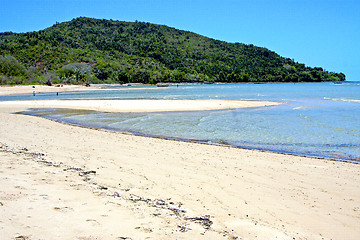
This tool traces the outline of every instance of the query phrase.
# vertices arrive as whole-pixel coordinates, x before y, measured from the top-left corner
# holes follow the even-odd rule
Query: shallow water
[[[197,85],[171,86],[167,88],[147,87],[132,87],[110,88],[112,90],[61,94],[57,97],[52,94],[44,94],[36,97],[25,95],[8,97],[0,100],[53,99],[59,98],[64,99],[231,99],[235,100],[244,99],[280,101],[284,103],[280,106],[229,110],[182,112],[152,113],[109,113],[63,109],[34,109],[25,113],[49,118],[59,121],[75,124],[159,137],[215,143],[224,143],[239,147],[264,150],[345,161],[360,162],[360,83],[351,82],[340,84],[327,83],[241,84],[213,85]]]

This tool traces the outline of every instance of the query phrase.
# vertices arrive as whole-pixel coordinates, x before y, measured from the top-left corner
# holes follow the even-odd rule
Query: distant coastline
[[[30,89],[38,93],[60,92],[73,91],[99,90],[104,89],[111,87],[122,87],[145,86],[157,86],[154,84],[138,83],[133,83],[96,83],[87,85],[81,84],[52,84],[50,85],[38,83],[15,84],[7,85],[0,85],[0,95],[11,95],[31,93]],[[279,84],[285,82],[238,82],[234,83],[224,82],[213,82],[210,84]],[[204,85],[209,83],[197,82],[179,82],[177,83],[169,83],[169,86],[190,85]],[[360,81],[350,81],[346,80],[339,82],[331,82],[335,84],[338,83],[340,84],[345,83],[356,83]],[[313,82],[287,82],[292,84],[301,83],[315,83]],[[6,89],[12,89],[10,91]]]

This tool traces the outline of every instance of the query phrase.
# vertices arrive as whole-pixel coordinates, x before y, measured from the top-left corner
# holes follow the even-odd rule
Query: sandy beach
[[[0,86],[0,96],[3,95],[8,95],[29,94],[33,94],[34,91],[36,95],[37,94],[46,93],[51,93],[75,91],[84,91],[97,90],[102,89],[102,85],[92,85],[89,87],[84,86],[80,85],[55,85],[51,86],[43,85],[16,85],[11,87],[7,86]]]
[[[198,102],[166,101],[138,102],[138,106],[133,102],[122,103],[73,101],[0,102],[0,185],[0,239],[196,239],[360,239],[360,165],[348,163],[258,151],[137,136],[103,130],[72,126],[37,117],[16,114],[12,113],[32,107],[60,107],[109,111],[176,111],[267,106],[278,103],[247,101],[202,101]],[[7,94],[16,94],[7,89]]]

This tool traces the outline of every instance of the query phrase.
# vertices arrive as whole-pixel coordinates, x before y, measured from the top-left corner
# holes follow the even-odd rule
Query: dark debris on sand
[[[110,196],[115,198],[119,198],[136,203],[136,202],[140,202],[144,203],[150,207],[153,207],[160,210],[166,210],[170,211],[172,216],[173,215],[178,218],[200,224],[205,230],[210,230],[213,223],[210,219],[210,215],[205,215],[198,217],[185,217],[186,210],[181,208],[183,204],[181,202],[177,203],[168,200],[147,198],[132,194],[128,197],[129,196],[123,196],[118,192],[116,191],[112,194],[108,194],[105,196]],[[57,163],[46,160],[45,153],[31,152],[26,148],[22,148],[18,150],[12,149],[5,144],[0,143],[0,152],[5,152],[14,154],[19,155],[24,155],[27,160],[34,161],[47,166],[52,167],[62,167],[63,171],[67,171],[77,173],[82,179],[84,181],[97,187],[97,189],[105,191],[111,191],[107,186],[99,185],[94,179],[96,175],[96,170],[83,170],[82,168],[71,166],[67,166],[62,163],[63,162]],[[182,225],[178,225],[179,231],[184,233],[192,229]],[[15,239],[28,239],[26,238],[21,238],[24,236],[20,236]],[[162,214],[154,214],[154,216],[158,216]],[[126,189],[125,192],[129,191],[131,189]]]

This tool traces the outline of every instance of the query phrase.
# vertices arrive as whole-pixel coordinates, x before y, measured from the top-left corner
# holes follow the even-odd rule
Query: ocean
[[[147,136],[215,144],[223,144],[241,148],[256,149],[305,156],[360,163],[360,82],[345,82],[341,84],[327,83],[297,83],[239,84],[187,85],[171,85],[167,87],[145,86],[115,87],[109,87],[106,91],[98,90],[87,92],[72,92],[57,94],[20,95],[16,96],[1,96],[0,101],[23,100],[64,99],[215,99],[242,100],[261,100],[278,101],[284,103],[277,106],[240,109],[207,111],[183,112],[129,113],[110,113],[91,111],[64,109],[31,109],[21,113],[44,117],[62,122],[84,126],[101,128]]]

